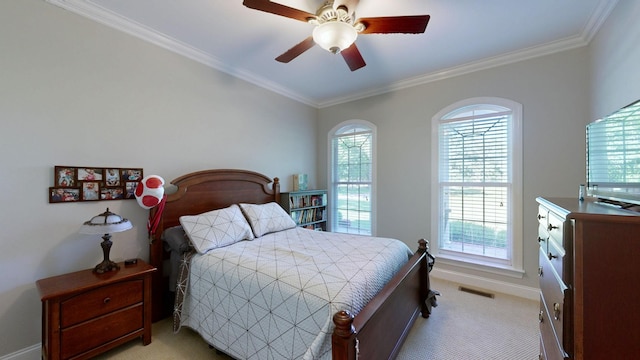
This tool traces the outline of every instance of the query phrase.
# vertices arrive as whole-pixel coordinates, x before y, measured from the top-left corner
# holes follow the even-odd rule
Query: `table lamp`
[[[96,216],[85,222],[80,229],[80,233],[85,234],[96,235],[103,234],[101,246],[103,250],[104,260],[94,268],[94,272],[102,274],[106,272],[119,270],[119,266],[114,262],[109,259],[109,255],[112,244],[110,233],[126,231],[132,228],[132,224],[129,220],[109,211],[108,207],[105,212]]]

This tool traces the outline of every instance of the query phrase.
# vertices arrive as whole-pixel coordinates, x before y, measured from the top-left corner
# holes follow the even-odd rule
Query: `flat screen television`
[[[625,208],[640,205],[640,100],[639,100],[601,119],[587,125],[587,195],[606,203]]]

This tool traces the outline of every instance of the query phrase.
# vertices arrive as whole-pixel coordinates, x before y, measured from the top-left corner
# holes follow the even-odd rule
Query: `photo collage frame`
[[[49,188],[49,203],[59,203],[85,201],[118,200],[135,199],[135,190],[138,183],[143,179],[143,168],[91,167],[63,166],[54,166],[54,186]]]

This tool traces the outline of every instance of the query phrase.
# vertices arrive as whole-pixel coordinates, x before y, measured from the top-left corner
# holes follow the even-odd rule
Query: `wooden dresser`
[[[36,284],[41,296],[42,306],[42,358],[47,360],[58,359],[87,359],[133,339],[141,337],[145,346],[151,342],[151,274],[157,269],[139,259],[132,265],[119,264],[121,270],[98,274],[90,269],[39,280]]]
[[[538,198],[539,277],[541,294],[539,319],[540,325],[540,359],[636,359],[640,353],[640,287],[638,280],[640,265],[640,213],[617,209],[588,199],[582,202],[575,198]]]

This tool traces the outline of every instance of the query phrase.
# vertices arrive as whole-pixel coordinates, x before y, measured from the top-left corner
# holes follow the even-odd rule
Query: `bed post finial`
[[[337,360],[356,359],[356,333],[355,328],[353,325],[354,317],[348,310],[343,310],[333,315],[333,321],[335,325],[335,328],[332,335],[332,359]]]
[[[423,238],[418,241],[419,245],[418,251],[421,253],[424,253],[429,251],[429,242]]]
[[[280,202],[280,185],[279,178],[274,176],[272,189],[274,193],[275,202]]]

